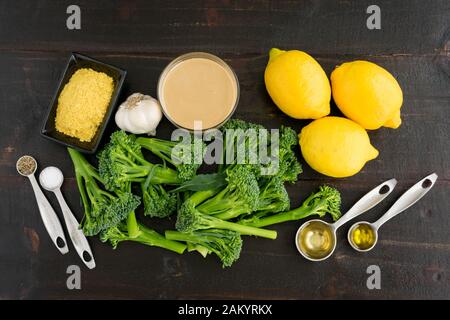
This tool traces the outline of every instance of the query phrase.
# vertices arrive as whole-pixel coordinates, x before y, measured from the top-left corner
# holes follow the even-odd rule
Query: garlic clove
[[[124,117],[123,108],[122,106],[119,106],[118,110],[115,115],[115,122],[118,127],[123,130],[128,131],[127,128],[127,127],[125,124],[126,117]]]

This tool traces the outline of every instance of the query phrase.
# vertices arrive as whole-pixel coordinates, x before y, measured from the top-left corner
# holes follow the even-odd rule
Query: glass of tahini
[[[237,76],[228,64],[218,57],[209,53],[199,52],[192,52],[180,56],[167,65],[160,76],[158,83],[157,93],[164,115],[176,126],[190,131],[197,130],[206,130],[219,127],[227,121],[233,114],[238,103],[240,90]]]

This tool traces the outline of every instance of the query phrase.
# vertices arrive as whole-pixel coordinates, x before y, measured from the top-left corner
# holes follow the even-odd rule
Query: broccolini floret
[[[149,184],[147,188],[145,187],[145,183],[142,183],[141,186],[143,203],[144,205],[144,215],[152,217],[157,217],[162,218],[170,216],[174,212],[176,211],[177,203],[177,194],[166,191],[162,185],[155,185]]]
[[[285,212],[281,212],[267,217],[260,217],[257,215],[242,219],[238,223],[240,224],[257,227],[263,227],[288,221],[303,219],[313,215],[317,215],[321,217],[328,213],[333,219],[335,221],[341,217],[340,205],[341,203],[341,197],[339,191],[329,186],[321,186],[318,192],[311,194],[303,203],[300,207]]]
[[[261,165],[258,160],[258,154],[259,146],[261,143],[268,145],[270,141],[270,134],[264,126],[238,119],[231,119],[221,127],[221,129],[223,136],[223,162],[219,167],[219,171],[224,171],[235,166],[244,166],[253,171],[254,174],[258,177],[261,173]],[[241,154],[242,159],[237,156],[238,150],[241,148],[246,154]],[[263,131],[267,133],[266,137],[266,141],[264,141],[262,133]]]
[[[297,134],[292,128],[284,126],[281,126],[280,131],[280,135],[279,139],[280,139],[279,143],[279,147],[285,149],[290,150],[294,147],[298,145],[298,136]]]
[[[170,230],[165,232],[166,239],[182,241],[203,247],[217,255],[222,262],[223,267],[230,267],[239,258],[242,247],[242,240],[240,234],[234,231],[218,229],[209,229],[205,230],[202,230],[186,233]]]
[[[77,184],[81,197],[84,209],[84,216],[81,225],[84,234],[88,236],[93,236],[104,230],[115,226],[123,220],[127,218],[128,214],[139,206],[140,202],[140,198],[129,192],[125,192],[118,190],[114,193],[103,190],[100,186],[103,182],[96,169],[77,151],[68,147],[69,154],[73,162]]]
[[[278,146],[278,158],[275,158],[276,162],[271,162],[266,168],[266,176],[276,175],[280,177],[283,181],[293,183],[297,181],[297,176],[302,172],[302,168],[293,149],[294,147],[298,145],[298,140],[297,135],[294,130],[288,127],[282,126],[280,130]]]
[[[277,146],[272,144],[272,138],[274,138],[264,126],[237,119],[230,119],[222,128],[224,142],[223,143],[224,155],[232,151],[233,157],[230,159],[223,158],[229,161],[219,167],[223,170],[238,165],[245,166],[252,170],[257,177],[276,174],[282,177],[284,181],[293,183],[297,180],[297,176],[303,171],[293,150],[298,144],[298,138],[296,133],[292,128],[284,126],[280,128],[278,141],[276,142]],[[260,152],[261,147],[265,147],[272,160],[267,163],[249,163],[249,157],[245,158],[243,163],[237,164],[237,158],[236,153],[239,143],[243,144],[245,150],[252,155],[251,151]],[[238,135],[239,131],[235,131],[235,135],[227,135],[227,130],[240,130],[242,136]],[[266,139],[261,139],[260,134],[262,130],[267,131]],[[253,129],[257,135],[245,134],[249,129]],[[278,149],[278,159],[272,152],[276,146]]]
[[[260,184],[260,191],[257,209],[255,211],[260,215],[282,212],[290,209],[290,199],[285,187],[282,179],[278,176],[276,176],[266,179],[261,179],[262,181]]]
[[[201,212],[209,215],[213,215],[219,219],[228,220],[253,211],[258,208],[259,190],[258,183],[255,176],[248,168],[241,166],[236,166],[226,170],[227,177],[226,179],[228,183],[226,187],[220,191],[214,196],[197,206],[197,209]]]
[[[279,168],[278,174],[276,173],[282,180],[286,182],[295,183],[298,179],[298,174],[302,173],[302,169],[301,165],[298,160],[296,154],[292,150],[280,149]]]
[[[156,184],[178,184],[181,182],[177,175],[176,171],[170,168],[159,165],[153,164],[144,159],[142,154],[140,145],[136,143],[134,135],[128,135],[123,131],[116,131],[111,136],[110,141],[98,155],[99,163],[99,171],[100,175],[104,181],[107,189],[112,190],[123,188],[123,185],[130,182],[146,182]]]

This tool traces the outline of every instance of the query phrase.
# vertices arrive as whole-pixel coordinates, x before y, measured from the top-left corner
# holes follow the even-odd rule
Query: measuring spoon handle
[[[365,195],[358,201],[337,221],[333,225],[335,230],[350,220],[356,217],[374,207],[384,199],[392,192],[395,187],[397,183],[397,179],[391,179],[382,183],[370,191]]]
[[[51,205],[48,201],[40,188],[34,175],[29,175],[28,177],[31,183],[36,199],[41,217],[43,221],[45,227],[53,242],[57,248],[62,254],[66,254],[69,250],[67,244],[61,224],[56,214]]]
[[[60,205],[70,237],[77,252],[81,259],[88,268],[91,269],[95,268],[96,265],[94,259],[89,243],[82,231],[79,227],[79,224],[75,217],[68,206],[60,190],[55,190],[55,194]]]
[[[397,215],[410,207],[418,201],[432,188],[436,181],[438,177],[436,173],[433,173],[419,181],[404,193],[400,197],[385,214],[372,224],[377,229],[383,225],[383,224]]]

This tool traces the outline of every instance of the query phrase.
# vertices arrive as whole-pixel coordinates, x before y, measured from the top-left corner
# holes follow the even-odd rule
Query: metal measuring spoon
[[[63,184],[64,178],[62,171],[56,167],[46,167],[40,174],[39,178],[41,186],[45,189],[54,193],[60,205],[69,234],[73,244],[78,254],[82,260],[89,269],[93,269],[96,265],[93,256],[90,246],[85,236],[80,228],[78,222],[68,206],[61,192],[60,188]],[[53,185],[46,184],[46,176],[51,174],[54,174],[56,179]]]
[[[376,222],[372,223],[365,221],[358,222],[352,225],[348,232],[348,236],[347,237],[350,244],[355,250],[362,252],[368,252],[374,248],[378,240],[378,229],[385,223],[410,207],[418,201],[432,188],[438,177],[436,173],[433,173],[419,181],[404,193],[402,195],[383,216],[379,218]],[[373,238],[371,245],[366,248],[362,248],[355,243],[352,238],[353,232],[360,226],[366,226],[371,234],[370,236]]]
[[[322,261],[330,257],[333,253],[336,247],[336,233],[337,229],[350,220],[367,211],[375,206],[388,196],[393,190],[397,183],[397,179],[392,179],[382,183],[373,189],[352,206],[339,220],[331,224],[319,219],[310,220],[301,225],[296,234],[295,240],[298,251],[307,259],[311,261]],[[309,235],[306,233],[314,231],[321,232],[328,242],[331,242],[325,248],[311,253],[312,250],[307,250],[306,245],[302,245],[303,241],[302,240]]]
[[[16,165],[16,169],[20,175],[28,177],[31,183],[36,199],[41,217],[45,227],[53,242],[57,248],[62,254],[66,254],[69,250],[67,244],[61,224],[55,212],[43,193],[38,184],[34,175],[37,168],[37,162],[33,157],[26,155],[18,159]],[[26,162],[28,167],[23,167]]]

